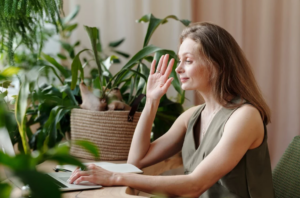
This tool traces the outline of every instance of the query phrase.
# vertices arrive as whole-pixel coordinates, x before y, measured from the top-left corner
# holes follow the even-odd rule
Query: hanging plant
[[[8,59],[11,65],[13,63],[14,51],[15,50],[13,44],[14,40],[17,36],[21,38],[17,46],[21,44],[25,44],[29,49],[33,49],[34,45],[38,43],[41,50],[42,43],[37,41],[43,39],[38,39],[40,35],[38,29],[43,28],[44,22],[48,22],[54,24],[57,30],[60,23],[61,25],[60,13],[62,12],[63,0],[1,0],[0,3],[0,53],[6,51],[8,55]]]

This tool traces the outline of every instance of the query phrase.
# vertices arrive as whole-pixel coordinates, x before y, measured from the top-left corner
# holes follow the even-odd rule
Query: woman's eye
[[[193,62],[190,60],[188,60],[184,61],[190,64]]]

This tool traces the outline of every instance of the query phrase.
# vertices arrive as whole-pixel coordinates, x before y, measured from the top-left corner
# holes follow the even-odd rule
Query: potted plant
[[[72,139],[87,139],[97,144],[101,152],[102,159],[109,160],[123,160],[127,158],[133,134],[141,112],[136,113],[132,121],[128,123],[128,117],[130,106],[135,99],[140,99],[139,94],[146,94],[146,86],[149,73],[149,69],[144,61],[150,62],[154,59],[158,60],[162,54],[169,54],[171,58],[175,58],[175,64],[177,64],[177,56],[175,52],[171,50],[162,49],[152,45],[149,45],[149,41],[156,28],[161,24],[165,23],[171,18],[179,21],[185,25],[190,23],[186,20],[179,20],[176,16],[172,15],[168,16],[163,19],[159,19],[150,14],[142,17],[138,22],[148,22],[148,27],[144,42],[143,48],[132,57],[122,68],[117,74],[111,75],[108,70],[112,61],[115,57],[111,56],[104,60],[99,55],[101,52],[101,47],[98,28],[84,26],[90,38],[93,54],[93,60],[95,61],[98,71],[97,77],[93,80],[93,84],[92,88],[94,93],[91,92],[84,81],[84,68],[79,57],[81,53],[89,49],[84,49],[76,55],[72,63],[72,78],[71,89],[75,87],[78,82],[78,75],[80,70],[80,87],[82,99],[81,109],[73,109],[71,115],[71,133]],[[161,135],[162,130],[166,131],[168,130],[159,123],[164,122],[170,126],[183,110],[182,105],[184,98],[184,92],[180,89],[180,85],[174,68],[171,75],[174,77],[173,85],[179,95],[179,104],[170,100],[165,95],[162,99],[157,118],[154,123],[154,133],[156,138]],[[76,147],[71,147],[72,154],[80,157],[89,158],[89,156]],[[105,111],[107,110],[126,110],[124,111]],[[98,93],[96,97],[95,92]]]
[[[8,59],[10,63],[13,63],[14,55],[13,42],[16,37],[20,37],[21,38],[16,48],[21,44],[25,44],[28,49],[34,49],[34,44],[38,43],[41,45],[43,44],[38,42],[42,40],[40,40],[40,34],[39,30],[43,29],[44,21],[47,21],[53,24],[58,31],[58,27],[61,22],[60,18],[60,14],[62,11],[62,7],[63,1],[61,0],[34,1],[21,0],[12,0],[8,1],[1,1],[0,4],[0,45],[0,52],[7,51],[8,53]]]

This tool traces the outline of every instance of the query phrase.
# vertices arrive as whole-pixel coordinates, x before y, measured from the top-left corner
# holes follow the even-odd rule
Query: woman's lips
[[[187,81],[189,78],[180,78],[180,80],[182,83]]]

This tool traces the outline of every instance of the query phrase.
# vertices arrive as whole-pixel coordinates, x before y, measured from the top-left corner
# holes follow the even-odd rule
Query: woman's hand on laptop
[[[87,170],[83,171],[78,168],[75,170],[73,172],[68,181],[72,184],[79,184],[84,181],[87,181],[95,184],[99,184],[103,186],[112,186],[114,183],[114,175],[115,173],[108,171],[94,164],[89,164],[91,165],[87,165]]]

